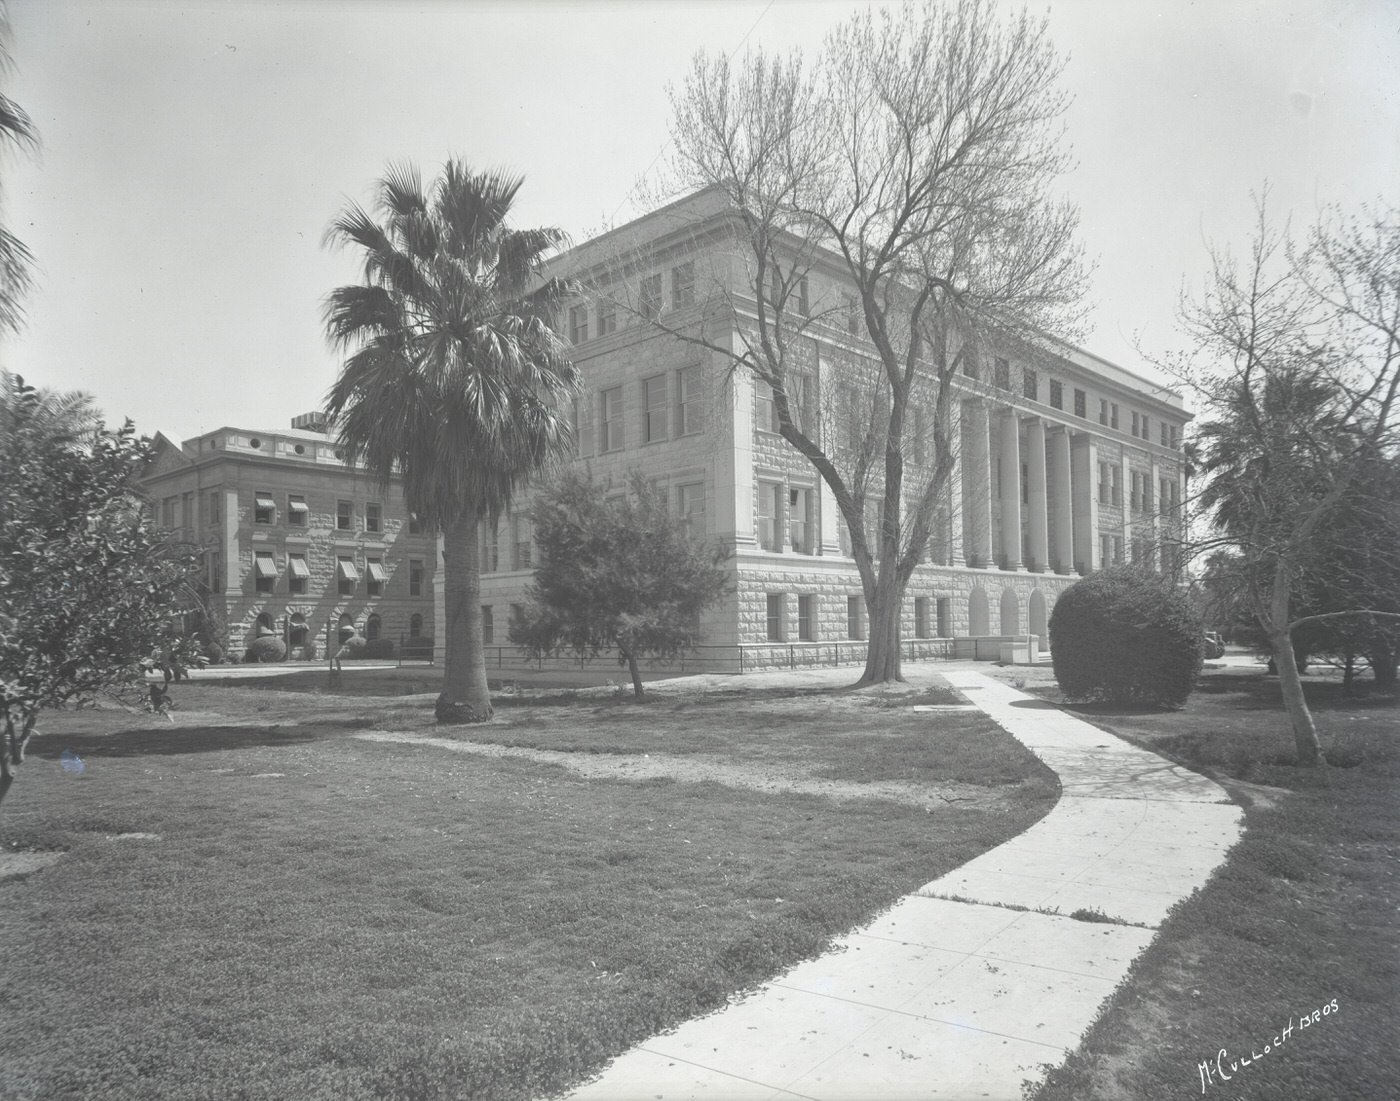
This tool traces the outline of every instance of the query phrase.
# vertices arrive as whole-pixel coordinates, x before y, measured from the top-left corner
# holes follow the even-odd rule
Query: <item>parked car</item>
[[[1224,655],[1225,645],[1222,637],[1217,631],[1205,632],[1203,646],[1204,656],[1208,659],[1218,659]]]

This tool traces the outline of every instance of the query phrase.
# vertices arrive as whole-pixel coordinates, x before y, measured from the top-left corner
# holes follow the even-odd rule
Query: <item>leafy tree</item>
[[[1300,245],[1270,225],[1264,199],[1259,200],[1257,228],[1244,264],[1216,249],[1203,295],[1183,303],[1182,318],[1204,368],[1193,372],[1194,359],[1179,365],[1204,396],[1211,417],[1200,427],[1206,482],[1200,498],[1220,534],[1218,541],[1240,555],[1242,584],[1273,653],[1300,765],[1325,765],[1300,679],[1292,631],[1320,615],[1299,616],[1299,603],[1328,547],[1328,531],[1349,507],[1364,507],[1365,471],[1395,461],[1395,402],[1400,391],[1400,210],[1366,209],[1354,217],[1330,207]],[[1379,619],[1398,618],[1373,606],[1366,614]]]
[[[137,438],[129,422],[115,431],[92,421],[90,398],[39,391],[8,373],[0,373],[0,531],[0,699],[4,712],[4,743],[0,758],[0,800],[11,785],[43,709],[83,704],[102,692],[129,685],[155,649],[168,647],[167,626],[190,598],[188,579],[197,564],[192,548],[168,543],[150,521],[135,482],[151,455],[150,442]]]
[[[24,244],[0,225],[0,331],[18,329],[23,316],[19,301],[29,284],[29,270],[32,258]],[[6,96],[0,93],[0,148],[7,145],[31,149],[37,144],[37,134],[26,112]],[[0,74],[11,67],[11,58],[8,51],[9,25],[7,6],[0,2]]]
[[[534,657],[566,649],[589,659],[604,650],[616,650],[620,664],[627,664],[637,699],[644,695],[638,664],[640,658],[672,659],[696,646],[701,637],[700,615],[724,594],[730,584],[724,548],[705,547],[689,538],[682,521],[670,515],[664,494],[650,486],[640,473],[630,477],[630,495],[612,499],[608,488],[572,471],[535,499],[532,514],[535,541],[542,554],[521,620],[511,624],[510,638]]]
[[[1057,601],[1048,624],[1053,665],[1057,683],[1068,698],[1179,707],[1187,700],[1202,666],[1202,625],[1186,593],[1157,574],[1130,565],[1098,571],[1071,586]]]
[[[861,683],[900,679],[899,619],[907,584],[926,551],[955,466],[960,412],[952,380],[960,376],[993,383],[994,354],[1032,356],[1046,343],[1043,332],[1069,335],[1084,280],[1074,208],[1055,199],[1053,180],[1069,166],[1059,135],[1067,98],[1057,85],[1063,64],[1047,38],[1046,25],[1021,15],[1002,23],[991,0],[961,0],[858,15],[832,32],[810,70],[796,54],[786,59],[752,51],[738,65],[700,53],[683,88],[673,92],[674,190],[710,188],[735,211],[734,256],[709,299],[707,315],[726,318],[722,338],[677,328],[674,335],[700,344],[771,392],[775,420],[782,437],[811,463],[830,490],[844,520],[870,612],[868,657]],[[861,346],[848,355],[822,347],[825,383],[818,411],[799,383],[813,369],[811,336],[824,330],[858,335]],[[834,263],[853,292],[849,302],[809,303],[807,273]],[[598,293],[618,293],[604,281]]]
[[[325,328],[332,345],[349,354],[327,401],[349,461],[359,458],[384,481],[401,473],[408,508],[443,534],[445,613],[444,683],[435,711],[440,723],[482,722],[492,715],[481,637],[479,524],[493,523],[525,481],[570,449],[570,428],[557,412],[578,386],[578,375],[551,326],[567,286],[540,273],[544,255],[566,242],[561,230],[510,228],[508,216],[523,179],[497,172],[477,173],[450,159],[428,193],[413,166],[392,168],[377,186],[374,215],[351,203],[326,233],[328,243],[355,246],[364,256],[364,282],[334,289],[325,306]]]

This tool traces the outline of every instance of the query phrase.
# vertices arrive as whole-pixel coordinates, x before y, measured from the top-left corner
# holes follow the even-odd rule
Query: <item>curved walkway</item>
[[[940,667],[943,676],[1059,774],[1064,792],[1054,809],[1031,829],[906,897],[817,960],[805,962],[729,1007],[646,1041],[616,1060],[601,1077],[569,1096],[577,1101],[819,1099],[1020,1099],[1022,1087],[1065,1059],[1171,907],[1203,884],[1238,837],[1242,815],[1217,785],[970,668]]]

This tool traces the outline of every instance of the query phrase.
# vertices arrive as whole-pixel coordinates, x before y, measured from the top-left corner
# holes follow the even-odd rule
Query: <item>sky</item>
[[[450,156],[523,173],[516,224],[560,226],[577,241],[643,213],[635,186],[667,151],[668,85],[682,81],[695,51],[817,50],[826,31],[862,6],[849,0],[515,0],[266,0],[142,3],[131,0],[10,0],[12,70],[0,79],[35,122],[43,144],[36,157],[0,153],[0,216],[38,258],[24,331],[0,340],[0,364],[36,385],[90,391],[109,418],[182,440],[224,425],[272,430],[319,406],[339,366],[321,331],[320,305],[328,291],[359,276],[353,255],[324,248],[324,229],[348,200],[363,201],[390,162],[416,161],[428,178]],[[1181,340],[1173,319],[1181,289],[1201,285],[1209,242],[1244,247],[1254,221],[1251,194],[1268,183],[1271,211],[1303,230],[1325,204],[1400,203],[1400,3],[1395,0],[1057,0],[1027,6],[1046,15],[1074,102],[1065,121],[1077,166],[1061,187],[1080,207],[1083,244],[1097,265],[1089,300],[1088,350],[1138,372]]]

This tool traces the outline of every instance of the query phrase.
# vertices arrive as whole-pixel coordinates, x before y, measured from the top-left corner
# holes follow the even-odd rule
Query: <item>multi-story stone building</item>
[[[399,485],[384,488],[364,470],[348,466],[315,414],[295,419],[291,430],[261,431],[224,427],[176,445],[158,433],[155,455],[143,481],[158,524],[179,539],[203,548],[203,579],[214,613],[224,619],[232,648],[245,647],[259,633],[270,632],[287,640],[294,651],[311,643],[323,656],[329,639],[337,643],[352,630],[364,637],[399,641],[435,635],[436,539],[421,530],[407,512]]]
[[[635,469],[663,488],[692,529],[732,547],[733,592],[707,618],[707,644],[745,650],[760,663],[765,643],[814,651],[838,647],[849,660],[860,659],[866,621],[861,585],[835,498],[809,462],[778,434],[771,391],[717,349],[738,349],[753,326],[752,274],[734,240],[732,214],[713,193],[700,193],[588,242],[559,258],[557,267],[599,290],[574,304],[560,324],[586,385],[574,409],[579,463],[620,487]],[[958,377],[950,432],[959,461],[937,515],[927,559],[909,584],[900,633],[906,639],[1036,635],[1044,642],[1054,601],[1078,576],[1110,563],[1134,561],[1173,571],[1183,485],[1181,430],[1189,418],[1179,395],[1123,368],[1067,344],[1028,363],[1000,357],[979,377]],[[874,361],[835,258],[813,257],[789,303],[810,320],[801,328],[804,370],[789,380],[790,405],[833,447],[842,428],[838,413],[855,364]],[[505,644],[506,626],[530,579],[531,535],[523,504],[483,541],[482,599],[487,643]],[[920,426],[905,461],[924,464]]]

